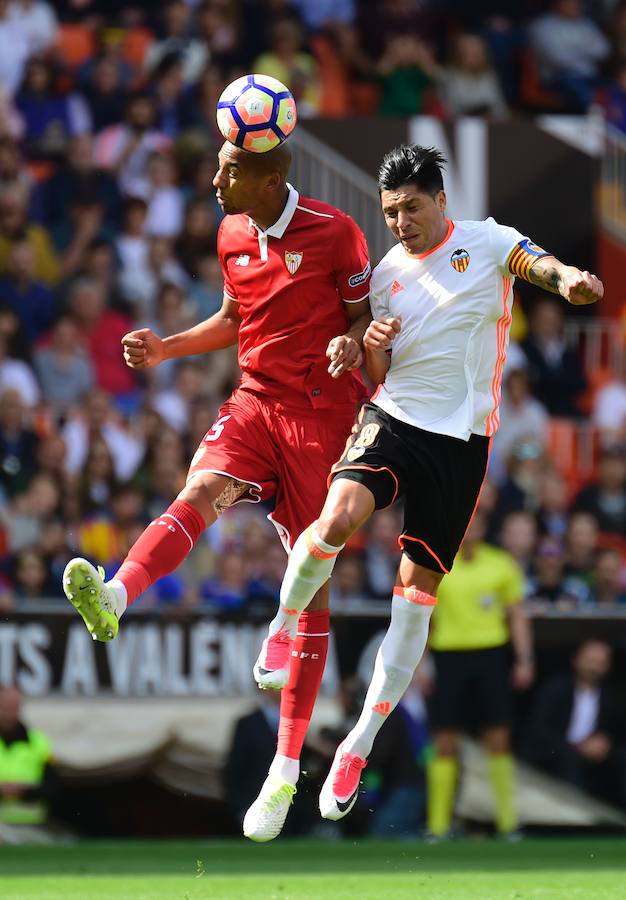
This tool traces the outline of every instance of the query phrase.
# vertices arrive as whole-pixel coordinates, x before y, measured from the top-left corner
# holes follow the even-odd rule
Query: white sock
[[[429,595],[410,588],[404,590],[404,596],[394,593],[389,627],[377,654],[374,671],[360,718],[343,743],[344,749],[363,758],[367,758],[371,751],[375,737],[389,714],[396,706],[409,686],[427,643],[430,617],[435,604],[434,597],[428,602]],[[412,596],[417,597],[421,602],[410,601],[405,595],[410,592],[414,592]]]
[[[269,633],[274,634],[282,628],[286,628],[295,639],[300,614],[308,605],[317,591],[321,588],[330,577],[338,554],[344,545],[337,547],[327,543],[320,538],[316,531],[315,523],[298,537],[291,552],[280,592],[280,605],[277,614],[269,627]]]
[[[290,758],[276,753],[269,770],[268,777],[270,777],[296,785],[300,772],[300,765],[299,760]]]
[[[106,581],[106,586],[111,589],[115,602],[115,612],[119,620],[127,608],[127,592],[125,586],[122,581],[116,578],[114,578],[107,582]]]

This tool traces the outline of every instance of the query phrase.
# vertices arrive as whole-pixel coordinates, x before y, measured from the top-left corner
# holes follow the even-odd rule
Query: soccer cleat
[[[296,791],[295,785],[279,780],[269,775],[262,787],[258,797],[250,807],[245,816],[243,824],[243,832],[245,836],[256,842],[266,842],[272,840],[278,836],[282,830],[291,804]]]
[[[119,626],[114,596],[112,591],[104,582],[105,573],[102,567],[96,568],[84,558],[74,558],[66,566],[63,575],[63,588],[67,598],[79,613],[83,619],[87,628],[94,640],[105,642],[114,639],[117,635]]]
[[[261,689],[267,689],[280,690],[288,684],[289,676],[291,655],[293,640],[288,630],[283,627],[273,635],[269,635],[264,639],[260,653],[253,670],[253,674],[256,682]]]
[[[322,788],[319,799],[319,807],[322,817],[331,820],[336,821],[348,814],[354,805],[358,795],[361,773],[367,764],[367,760],[343,750],[343,744],[340,744],[337,750],[329,773]]]

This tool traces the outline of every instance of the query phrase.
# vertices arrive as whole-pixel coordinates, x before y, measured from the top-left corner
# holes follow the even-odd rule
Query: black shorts
[[[404,523],[399,543],[406,555],[416,564],[439,573],[445,573],[450,570],[475,509],[486,471],[490,438],[473,434],[468,441],[427,431],[405,423],[393,417],[372,403],[366,403],[361,409],[357,423],[339,461],[333,466],[329,479],[346,478],[361,483],[373,493],[377,510],[388,506],[400,498],[404,498]]]
[[[512,720],[512,694],[510,684],[511,658],[509,645],[486,649],[463,651],[432,651],[436,674],[435,687],[428,700],[429,722],[434,731],[446,729],[460,730],[510,724]]]

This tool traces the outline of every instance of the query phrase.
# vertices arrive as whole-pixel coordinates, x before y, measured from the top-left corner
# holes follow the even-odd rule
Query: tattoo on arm
[[[528,273],[528,281],[538,286],[554,293],[560,293],[561,281],[561,273],[560,268],[561,264],[553,257],[542,257],[535,262]]]

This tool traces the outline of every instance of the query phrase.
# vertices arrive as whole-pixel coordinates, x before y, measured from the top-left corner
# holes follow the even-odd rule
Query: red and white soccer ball
[[[290,91],[279,81],[272,77],[253,73],[237,79],[227,86],[220,97],[217,106],[217,124],[224,138],[239,147],[251,152],[262,153],[273,149],[285,140],[294,129],[297,119],[296,104]]]

